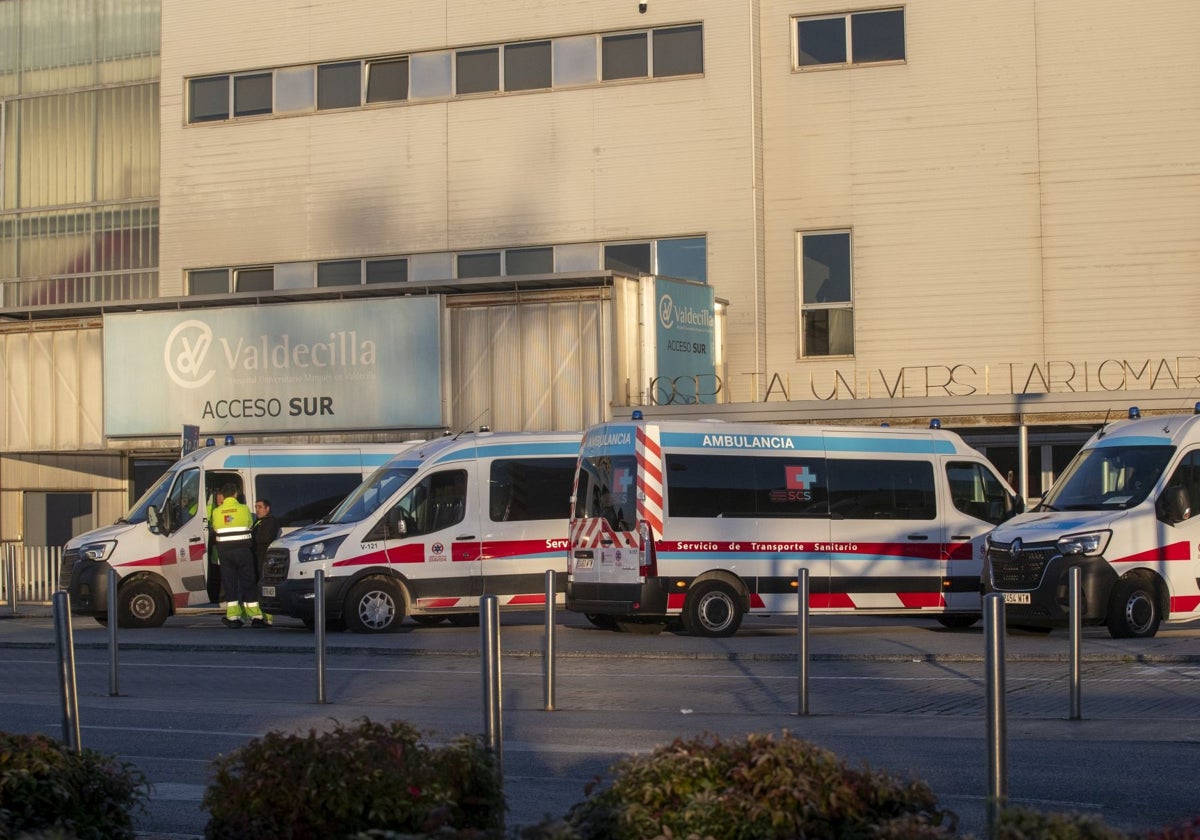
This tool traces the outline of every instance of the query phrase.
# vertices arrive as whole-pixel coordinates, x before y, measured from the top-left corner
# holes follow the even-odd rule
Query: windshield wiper
[[[1035,511],[1045,511],[1058,512],[1059,509],[1054,506],[1044,502],[1038,505]]]

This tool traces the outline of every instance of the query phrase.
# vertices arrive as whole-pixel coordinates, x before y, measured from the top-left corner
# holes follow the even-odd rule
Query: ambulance
[[[745,424],[716,421],[649,422],[635,411],[631,422],[612,422],[589,429],[583,440],[569,527],[570,550],[566,605],[601,627],[652,633],[675,621],[696,635],[718,637],[734,635],[746,614],[796,614],[799,570],[807,568],[812,612],[932,615],[948,627],[969,626],[981,617],[980,578],[986,534],[1021,507],[1018,499],[988,461],[935,421],[926,429]]]
[[[239,488],[239,495],[252,510],[257,499],[269,499],[272,513],[286,531],[306,526],[325,515],[369,474],[409,444],[247,445],[233,444],[198,448],[173,465],[116,523],[72,538],[64,547],[60,586],[69,592],[72,614],[92,617],[102,623],[108,622],[108,569],[115,569],[118,575],[117,609],[119,626],[136,628],[157,627],[179,608],[215,603],[219,596],[219,571],[209,552],[208,506],[217,491],[230,482]]]
[[[1069,569],[1080,568],[1082,623],[1105,625],[1113,638],[1154,637],[1162,621],[1183,621],[1200,618],[1200,516],[1200,402],[1192,415],[1141,417],[1139,409],[1131,407],[1127,419],[1105,424],[1084,446],[1036,507],[996,528],[988,542],[984,578],[985,591],[1003,594],[1007,622],[1038,628],[1051,628],[1069,621]]]
[[[444,437],[407,450],[372,475],[321,522],[275,541],[270,548],[261,587],[261,604],[266,612],[298,618],[311,627],[315,622],[316,571],[322,571],[327,627],[365,633],[394,632],[409,615],[419,624],[435,624],[445,620],[462,625],[477,623],[481,596],[495,594],[501,610],[544,608],[546,570],[566,573],[566,521],[580,440],[580,433],[493,433],[486,431]]]

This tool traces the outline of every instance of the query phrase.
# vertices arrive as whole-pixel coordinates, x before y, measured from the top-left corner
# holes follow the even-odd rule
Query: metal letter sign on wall
[[[714,340],[715,336],[715,301],[713,288],[707,285],[655,278],[655,291],[657,306],[656,344],[657,376],[653,382],[651,398],[655,404],[714,403],[716,391]]]
[[[105,434],[115,436],[173,434],[185,423],[198,424],[204,433],[341,430],[442,426],[441,298],[431,296],[384,300],[307,303],[166,312],[105,314],[103,327]]]

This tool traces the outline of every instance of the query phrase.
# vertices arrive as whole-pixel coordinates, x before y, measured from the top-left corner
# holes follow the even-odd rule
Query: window
[[[359,285],[362,281],[361,264],[359,260],[342,261],[318,263],[317,268],[317,286],[322,287],[352,285]]]
[[[596,79],[596,38],[592,36],[579,36],[577,37],[555,39],[553,43],[553,68],[554,83],[559,86],[566,86],[595,83]]]
[[[173,532],[193,518],[199,509],[200,469],[194,468],[181,473],[172,487],[164,510],[167,520],[166,529]]]
[[[653,76],[658,77],[695,74],[703,73],[703,58],[702,29],[700,25],[659,29],[653,30]]]
[[[486,92],[499,91],[499,48],[494,48],[460,51],[455,54],[456,78],[456,91],[459,95]]]
[[[1200,502],[1200,451],[1194,451],[1187,454],[1178,464],[1158,501],[1157,507],[1158,517],[1171,526],[1190,519],[1197,514],[1197,506]]]
[[[357,61],[323,65],[317,67],[317,110],[323,110],[357,107],[361,106],[361,63]]]
[[[636,485],[637,463],[633,455],[618,455],[586,459],[580,462],[578,486],[576,496],[576,518],[603,518],[612,528],[622,531],[632,530],[636,523]]]
[[[706,236],[693,238],[663,239],[656,242],[656,274],[707,283],[706,246]]]
[[[407,282],[407,259],[385,259],[379,260],[367,261],[365,265],[366,273],[365,279],[367,284],[401,282]]]
[[[849,232],[801,234],[800,263],[802,301],[801,324],[803,356],[851,355],[854,351],[853,330],[853,313],[851,291],[851,241]]]
[[[469,254],[461,254],[457,256],[457,277],[461,279],[485,277],[497,277],[501,275],[501,256],[499,251]]]
[[[955,508],[968,515],[993,524],[1000,524],[1008,513],[1009,497],[1002,484],[992,471],[981,464],[972,462],[951,462],[946,465],[947,478]]]
[[[449,96],[453,92],[451,53],[447,52],[438,52],[410,56],[410,95],[415,98],[439,98]]]
[[[601,49],[602,63],[602,79],[606,81],[629,78],[640,78],[648,76],[648,32],[603,36]]]
[[[391,60],[367,62],[367,103],[407,100],[408,96],[409,80],[409,64],[407,59],[395,59]]]
[[[192,79],[189,83],[189,122],[199,122],[229,119],[229,77],[224,75],[215,77]]]
[[[271,474],[259,474],[255,476],[255,499],[270,501],[272,513],[278,520],[282,528],[304,527],[313,523],[327,515],[349,494],[357,488],[362,481],[361,473]]]
[[[238,117],[272,113],[272,73],[268,72],[234,77],[234,115]]]
[[[396,523],[404,522],[406,536],[415,536],[432,533],[452,526],[464,520],[467,490],[467,474],[465,470],[447,470],[429,475],[403,497],[389,513],[389,520]],[[397,533],[397,529],[393,527],[390,532]]]
[[[744,456],[745,455],[667,455],[666,460],[668,512],[671,517],[725,518],[738,517],[829,517],[825,460],[821,458]]]
[[[551,41],[539,41],[526,43],[505,45],[504,50],[504,89],[510,91],[540,89],[550,88],[552,84]]]
[[[549,247],[540,248],[510,249],[505,252],[505,275],[522,275],[552,273],[554,269],[554,249]]]
[[[904,13],[902,9],[890,9],[829,16],[796,18],[795,66],[799,68],[822,66],[900,61],[905,60],[904,29]]]
[[[649,242],[644,243],[637,243],[606,245],[604,249],[604,269],[634,274],[652,274],[651,246]]]
[[[903,461],[841,459],[828,461],[828,481],[830,514],[848,519],[929,520],[936,518],[936,504],[932,463],[925,461]]]
[[[269,291],[274,288],[274,268],[251,268],[238,270],[235,273],[236,292],[254,292]]]
[[[492,521],[565,520],[569,518],[570,498],[574,483],[575,458],[529,458],[517,460],[495,460],[490,468],[489,514]]]
[[[228,294],[230,290],[229,273],[228,269],[211,269],[188,271],[188,295]]]

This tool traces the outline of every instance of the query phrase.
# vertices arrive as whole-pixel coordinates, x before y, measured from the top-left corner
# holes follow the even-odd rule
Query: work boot
[[[259,617],[254,617],[250,623],[250,627],[254,629],[265,628],[269,626],[263,618]]]
[[[227,616],[222,617],[222,621],[225,626],[231,629],[240,629],[243,625],[241,618],[231,618]]]

